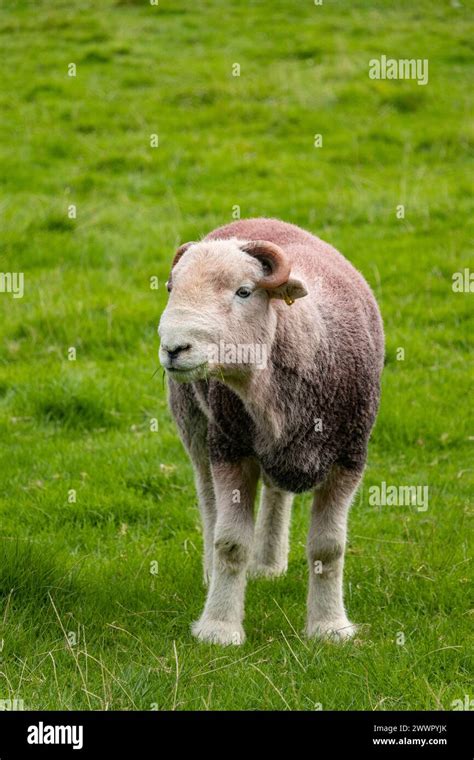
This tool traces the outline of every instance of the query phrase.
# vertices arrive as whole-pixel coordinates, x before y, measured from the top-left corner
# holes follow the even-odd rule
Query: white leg
[[[321,488],[315,493],[307,549],[309,572],[307,635],[311,637],[323,637],[328,636],[342,640],[354,635],[356,628],[347,618],[343,601],[343,570],[348,511],[361,476],[336,467]]]
[[[214,488],[209,462],[206,456],[205,461],[194,461],[196,491],[197,491],[203,529],[204,557],[203,556],[204,573],[204,582],[207,586],[212,577],[213,559],[214,531],[215,527],[216,515],[215,497]]]
[[[288,565],[289,535],[293,494],[286,492],[274,487],[264,484],[262,488],[261,501],[257,518],[254,543],[249,570],[253,576],[275,577],[285,573]]]
[[[248,460],[237,464],[220,464],[212,467],[216,497],[216,506],[217,512],[214,541],[213,568],[212,577],[204,610],[200,619],[193,624],[192,631],[195,636],[202,641],[224,645],[244,643],[245,637],[242,625],[244,614],[244,601],[246,581],[246,572],[253,541],[253,506],[259,472],[259,467],[252,461]]]
[[[198,397],[192,387],[169,380],[170,406],[178,426],[181,438],[188,452],[193,464],[196,488],[203,529],[204,555],[204,583],[209,583],[212,573],[212,562],[214,535],[214,530],[216,515],[214,487],[210,465],[208,445],[208,420],[199,405]]]

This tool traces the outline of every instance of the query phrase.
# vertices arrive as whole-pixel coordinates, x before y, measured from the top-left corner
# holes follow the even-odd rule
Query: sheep
[[[161,339],[159,356],[168,378],[170,407],[183,442],[192,461],[203,527],[204,549],[204,577],[209,589],[202,616],[191,627],[197,640],[225,645],[244,643],[244,599],[247,575],[274,578],[287,571],[291,506],[294,494],[314,492],[307,550],[309,573],[306,633],[309,638],[349,639],[357,630],[347,617],[343,599],[343,568],[349,507],[363,475],[369,437],[378,411],[384,352],[383,326],[376,300],[363,276],[333,247],[297,226],[274,219],[260,218],[236,221],[215,230],[199,241],[182,245],[175,254],[168,282],[169,300],[157,328]],[[255,526],[253,508],[260,476],[263,488]],[[239,349],[253,346],[261,361]]]

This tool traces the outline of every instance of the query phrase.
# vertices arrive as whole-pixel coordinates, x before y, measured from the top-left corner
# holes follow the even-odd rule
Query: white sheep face
[[[249,371],[265,367],[276,326],[276,315],[270,304],[271,296],[284,297],[284,293],[271,293],[258,285],[262,277],[262,263],[241,250],[239,241],[235,240],[207,241],[191,245],[175,265],[172,272],[172,281],[168,304],[161,318],[158,330],[161,340],[159,356],[162,365],[170,376],[179,381],[188,382],[212,375],[220,378],[245,376]]]

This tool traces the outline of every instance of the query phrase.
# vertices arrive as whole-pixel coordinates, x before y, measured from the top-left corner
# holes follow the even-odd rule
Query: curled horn
[[[291,271],[291,266],[284,251],[278,246],[268,241],[262,240],[255,240],[244,244],[241,249],[261,262],[264,268],[265,273],[257,284],[264,289],[271,289],[276,288],[287,282]]]

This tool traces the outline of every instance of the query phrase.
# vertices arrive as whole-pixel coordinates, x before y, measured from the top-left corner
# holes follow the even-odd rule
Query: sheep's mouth
[[[205,375],[207,371],[207,362],[205,362],[200,364],[193,367],[185,368],[180,368],[171,366],[165,369],[173,378],[183,381],[196,379],[197,377],[201,377]]]

